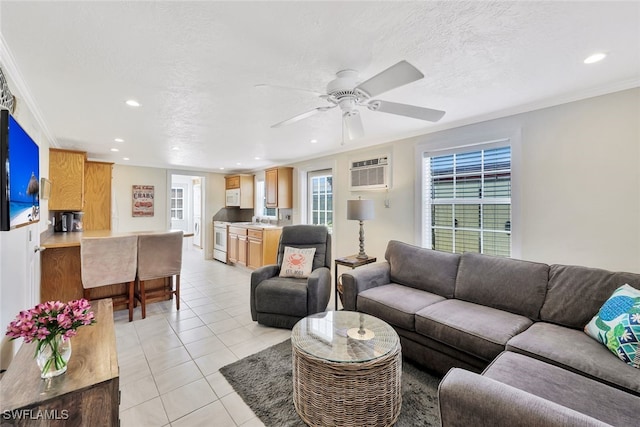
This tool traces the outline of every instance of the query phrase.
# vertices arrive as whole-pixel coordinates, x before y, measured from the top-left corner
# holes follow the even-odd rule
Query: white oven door
[[[227,263],[227,226],[214,226],[214,259]]]

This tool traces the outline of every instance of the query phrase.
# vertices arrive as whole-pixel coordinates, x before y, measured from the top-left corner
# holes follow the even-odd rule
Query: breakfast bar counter
[[[93,230],[95,231],[56,233],[50,234],[41,238],[41,274],[40,297],[41,301],[59,300],[65,302],[83,297],[83,290],[81,276],[80,244],[83,237],[105,237],[129,235],[136,235],[153,232],[151,231],[129,232],[115,232],[108,230]],[[126,284],[117,284],[93,289],[92,298],[98,299],[126,293]],[[167,278],[147,281],[145,285],[148,291],[171,286]],[[126,308],[126,304],[115,305],[114,309],[121,309]],[[153,302],[158,300],[149,299],[148,302]],[[184,236],[189,237],[190,233]]]

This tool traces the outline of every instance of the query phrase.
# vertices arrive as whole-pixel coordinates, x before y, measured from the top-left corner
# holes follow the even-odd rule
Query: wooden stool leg
[[[140,304],[142,307],[142,318],[145,319],[147,318],[147,294],[144,289],[144,280],[140,280]]]
[[[129,316],[129,321],[130,323],[133,319],[133,312],[134,292],[134,281],[130,281],[132,282],[129,282],[129,298],[128,302]]]
[[[175,290],[176,304],[176,309],[179,310],[180,310],[180,274],[179,274],[177,275],[176,276],[176,286]]]

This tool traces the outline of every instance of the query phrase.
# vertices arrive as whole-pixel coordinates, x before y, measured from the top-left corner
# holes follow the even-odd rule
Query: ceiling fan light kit
[[[328,83],[326,90],[327,94],[318,96],[332,105],[318,107],[270,126],[275,128],[290,124],[336,107],[340,107],[343,119],[343,131],[346,127],[348,138],[352,140],[365,136],[362,121],[358,107],[365,107],[371,111],[377,111],[426,121],[435,122],[441,119],[445,115],[444,111],[380,100],[370,100],[370,98],[423,78],[424,76],[421,72],[407,61],[403,60],[361,83],[358,83],[358,71],[349,69],[336,72],[336,78]],[[279,88],[287,88],[282,86],[273,86]]]

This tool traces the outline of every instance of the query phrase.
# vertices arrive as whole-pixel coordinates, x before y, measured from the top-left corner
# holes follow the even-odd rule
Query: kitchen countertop
[[[282,226],[275,225],[271,224],[255,223],[232,223],[228,225],[235,227],[239,227],[255,229],[282,229]]]
[[[40,246],[44,248],[58,248],[75,247],[80,246],[80,242],[83,237],[105,237],[118,236],[137,235],[147,233],[153,233],[158,231],[121,232],[114,232],[110,230],[92,230],[94,231],[74,232],[57,232],[53,233],[47,237],[41,242]],[[185,233],[183,237],[192,237],[194,233]]]

